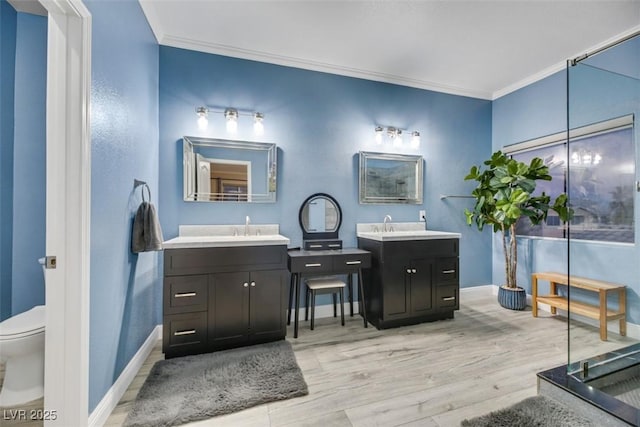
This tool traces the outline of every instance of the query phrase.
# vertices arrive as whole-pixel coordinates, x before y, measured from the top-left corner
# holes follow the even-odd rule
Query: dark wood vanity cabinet
[[[163,350],[166,358],[206,352],[283,339],[286,335],[287,255],[286,246],[275,245],[224,248],[168,249],[164,251]]]
[[[358,247],[372,252],[372,267],[364,272],[365,295],[368,320],[380,329],[449,318],[453,318],[453,311],[459,309],[459,286],[458,271],[459,239],[443,239],[400,241],[380,241],[358,238]]]

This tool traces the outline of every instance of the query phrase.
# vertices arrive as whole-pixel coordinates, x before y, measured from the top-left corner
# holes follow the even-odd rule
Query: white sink
[[[248,226],[242,225],[179,225],[179,237],[165,241],[163,245],[165,249],[215,247],[246,246],[288,245],[290,241],[288,238],[279,234],[279,225],[275,224],[252,224]]]
[[[395,241],[441,239],[461,238],[461,234],[457,233],[424,229],[424,222],[410,223],[394,223],[392,222],[387,224],[387,231],[383,231],[385,226],[381,223],[357,224],[357,237],[362,238],[379,241]]]

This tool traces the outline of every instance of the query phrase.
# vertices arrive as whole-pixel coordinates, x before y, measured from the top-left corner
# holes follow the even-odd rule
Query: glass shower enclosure
[[[625,287],[624,298],[620,298],[618,292],[608,292],[604,298],[596,292],[570,287],[565,288],[569,302],[567,375],[587,384],[636,408],[640,408],[640,243],[640,180],[636,164],[640,166],[640,123],[640,33],[635,33],[618,44],[567,62],[567,143],[565,184],[573,217],[567,225],[568,271],[570,276],[585,277]],[[623,320],[615,319],[607,322],[606,339],[602,339],[599,321],[570,309],[582,304],[598,307],[606,305],[609,317],[624,311]]]

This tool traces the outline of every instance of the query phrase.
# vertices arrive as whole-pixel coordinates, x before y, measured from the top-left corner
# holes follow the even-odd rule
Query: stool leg
[[[312,290],[311,293],[311,322],[310,329],[313,330],[314,330],[315,307],[315,305],[316,294],[315,290]]]
[[[344,288],[340,288],[340,295],[339,293],[340,299],[340,304],[341,322],[342,326],[345,326],[344,307]]]
[[[309,288],[308,289],[307,287],[305,297],[306,295],[305,312],[305,320],[306,322],[309,318],[309,309],[310,303],[311,297],[310,299],[311,293],[311,292]]]
[[[334,318],[337,317],[337,297],[336,293],[332,293],[333,304]]]

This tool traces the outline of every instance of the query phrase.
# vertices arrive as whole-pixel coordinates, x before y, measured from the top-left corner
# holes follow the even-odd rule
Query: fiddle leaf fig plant
[[[477,181],[479,185],[471,192],[476,201],[473,210],[465,209],[466,222],[470,226],[474,223],[481,232],[485,226],[491,226],[494,232],[501,232],[505,261],[506,287],[516,288],[517,256],[516,226],[521,219],[527,217],[535,226],[546,219],[549,209],[555,210],[563,222],[569,221],[571,210],[567,206],[567,194],[561,194],[551,203],[551,197],[544,193],[534,196],[537,181],[542,180],[550,181],[552,178],[542,159],[535,157],[528,165],[509,157],[498,150],[483,164],[487,167],[472,166],[469,173],[464,179]]]

